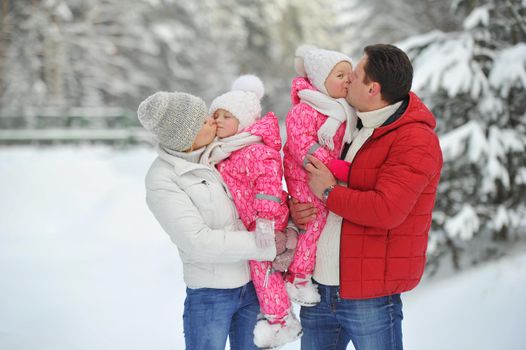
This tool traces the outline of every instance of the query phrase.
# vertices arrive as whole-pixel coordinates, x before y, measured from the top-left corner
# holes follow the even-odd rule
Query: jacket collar
[[[409,92],[408,96],[394,114],[388,118],[384,124],[380,127],[376,128],[371,138],[377,138],[387,133],[404,125],[414,123],[421,123],[426,125],[433,129],[436,127],[436,121],[434,116],[431,111],[427,108],[417,95],[412,92]]]
[[[209,166],[202,165],[198,163],[199,159],[201,155],[205,149],[204,147],[189,153],[172,151],[166,149],[159,145],[158,144],[157,150],[159,157],[173,166],[175,173],[179,176],[197,169],[206,169],[210,170]],[[196,162],[192,161],[196,158]]]

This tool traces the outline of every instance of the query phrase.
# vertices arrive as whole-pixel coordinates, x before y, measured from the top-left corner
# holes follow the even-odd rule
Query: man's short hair
[[[409,92],[411,88],[413,76],[413,67],[407,55],[400,49],[392,45],[384,44],[377,44],[364,47],[364,51],[368,58],[364,67],[365,73],[364,83],[368,83],[372,81],[377,82],[381,85],[381,94],[383,99],[390,104],[395,103],[405,98]]]

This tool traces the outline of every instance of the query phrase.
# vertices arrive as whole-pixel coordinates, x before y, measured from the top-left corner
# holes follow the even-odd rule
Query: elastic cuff
[[[307,153],[309,155],[313,155],[318,149],[322,147],[319,143],[314,143],[309,149]],[[305,156],[303,163],[303,167],[305,167],[309,162],[307,158]]]

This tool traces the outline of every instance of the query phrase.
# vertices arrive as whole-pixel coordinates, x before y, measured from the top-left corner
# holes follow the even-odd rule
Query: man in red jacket
[[[423,275],[428,235],[442,164],[442,156],[438,138],[434,130],[436,123],[433,115],[417,96],[410,91],[413,74],[412,66],[406,54],[392,45],[373,45],[365,48],[364,55],[351,74],[347,100],[356,109],[361,127],[349,147],[344,148],[341,158],[348,164],[344,182],[338,182],[324,164],[312,156],[308,156],[309,185],[314,194],[324,201],[330,212],[326,225],[318,242],[316,265],[313,277],[321,296],[321,302],[313,307],[301,307],[301,321],[303,328],[302,349],[345,349],[351,340],[357,350],[402,349],[402,305],[400,294],[415,287]],[[314,209],[308,204],[300,204],[291,200],[291,215],[300,228],[309,221]]]

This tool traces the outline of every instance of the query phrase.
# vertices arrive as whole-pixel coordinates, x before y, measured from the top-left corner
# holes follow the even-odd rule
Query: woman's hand
[[[284,233],[280,232],[276,232],[276,239],[277,255],[275,259],[272,264],[273,268],[278,271],[285,272],[290,265],[294,257],[295,251],[297,245],[298,233],[295,229],[288,227]]]
[[[288,271],[287,270],[291,263],[293,259],[295,251],[293,250],[287,249],[284,253],[277,255],[275,259],[272,263],[272,266],[274,270],[282,272]]]
[[[275,233],[276,254],[276,256],[277,256],[285,252],[287,248],[286,246],[287,244],[287,236],[285,232],[277,231]]]

